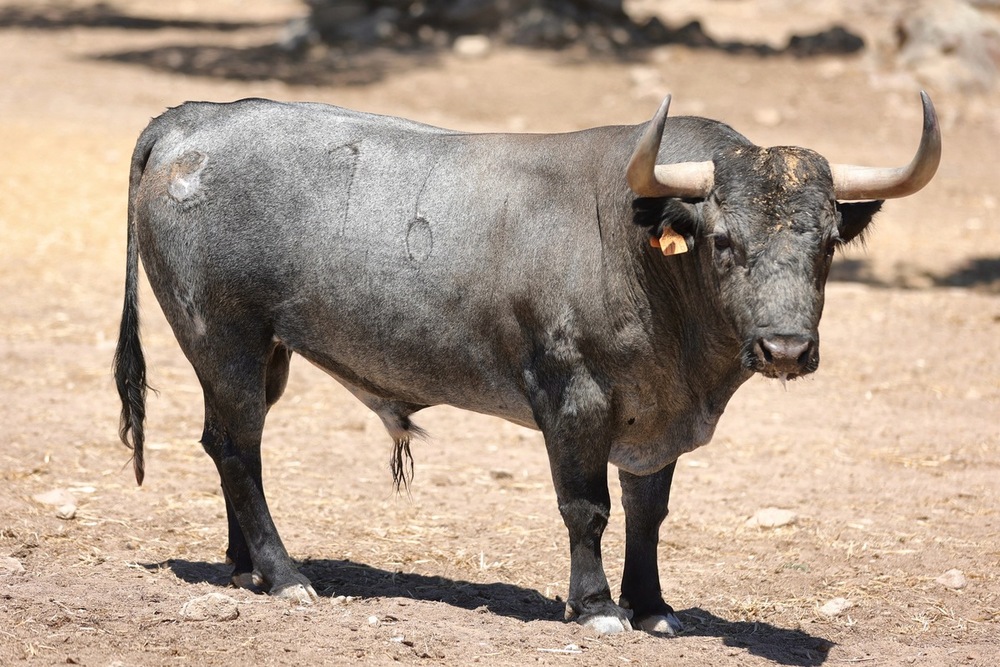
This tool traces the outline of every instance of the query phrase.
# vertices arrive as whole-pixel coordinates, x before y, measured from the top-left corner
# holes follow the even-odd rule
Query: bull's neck
[[[645,284],[644,294],[648,300],[648,317],[653,343],[662,354],[657,362],[663,372],[677,381],[686,384],[694,394],[726,394],[726,398],[751,375],[742,366],[740,359],[741,341],[734,327],[722,310],[720,296],[711,270],[705,270],[703,263],[711,260],[703,242],[684,254],[664,256],[655,248],[643,247],[637,259],[638,278]]]
[[[623,176],[629,156],[613,150],[616,144],[634,145],[640,130],[636,128],[617,128],[612,143],[606,147],[606,157],[597,169],[603,187],[596,187],[596,206],[601,245],[605,248],[603,285],[610,303],[623,299],[632,303],[627,308],[637,317],[646,333],[653,363],[667,386],[689,386],[692,393],[704,396],[717,390],[728,395],[751,376],[740,363],[741,340],[732,324],[724,314],[712,267],[704,264],[711,261],[711,250],[703,240],[685,254],[666,256],[650,246],[646,230],[633,223],[633,194],[624,182]]]

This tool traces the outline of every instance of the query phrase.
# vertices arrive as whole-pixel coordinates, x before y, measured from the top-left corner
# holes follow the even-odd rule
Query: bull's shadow
[[[526,622],[534,620],[558,620],[563,617],[564,603],[561,598],[549,599],[535,590],[505,583],[477,583],[437,576],[385,571],[353,560],[306,560],[299,564],[301,572],[309,577],[321,598],[341,595],[362,598],[404,598],[440,602],[462,609],[472,610],[484,608],[493,613]],[[685,628],[681,636],[719,637],[725,645],[741,649],[777,664],[801,667],[815,667],[823,664],[833,643],[800,630],[782,628],[764,622],[730,621],[699,608],[690,608],[677,612]],[[177,559],[145,565],[147,569],[169,568],[178,578],[190,583],[208,582],[220,586],[228,586],[231,565]]]
[[[824,638],[811,635],[801,630],[782,628],[760,621],[730,621],[703,609],[695,607],[677,611],[678,615],[685,627],[683,636],[718,637],[727,646],[743,649],[752,654],[778,664],[800,667],[816,667],[826,662],[830,651],[836,644]]]
[[[353,561],[351,560],[306,560],[298,564],[301,572],[310,579],[318,595],[322,597],[349,596],[358,598],[403,597],[418,600],[441,602],[459,608],[472,610],[484,607],[492,613],[524,621],[537,620],[556,620],[563,617],[564,604],[559,598],[549,599],[532,589],[504,583],[478,583],[413,573],[391,572]],[[231,566],[226,564],[172,559],[162,563],[145,565],[147,569],[169,568],[178,578],[190,583],[208,582],[220,586],[228,586]]]

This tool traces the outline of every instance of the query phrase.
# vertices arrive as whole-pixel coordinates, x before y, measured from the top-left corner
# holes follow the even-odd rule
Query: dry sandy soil
[[[888,203],[867,248],[839,258],[822,328],[824,365],[814,377],[788,386],[753,379],[734,398],[712,444],[681,459],[659,555],[666,597],[687,627],[672,640],[637,632],[602,638],[559,620],[568,583],[568,552],[539,433],[445,407],[430,409],[417,420],[432,436],[416,448],[416,476],[410,497],[393,494],[387,464],[391,444],[378,421],[335,383],[300,359],[265,432],[265,475],[271,506],[286,543],[322,597],[307,608],[226,586],[224,507],[213,465],[199,447],[202,397],[148,289],[143,291],[145,342],[157,395],[149,399],[147,482],[137,489],[116,431],[119,410],[109,371],[120,310],[124,262],[126,175],[132,142],[149,118],[186,99],[228,100],[252,95],[324,101],[470,130],[554,131],[647,119],[664,91],[674,93],[674,111],[724,119],[761,144],[805,144],[840,162],[903,163],[914,149],[919,126],[918,86],[887,57],[891,17],[905,2],[636,2],[637,12],[661,11],[670,22],[697,15],[717,36],[783,42],[788,33],[823,28],[836,18],[870,38],[866,54],[838,59],[756,58],[667,46],[625,61],[506,48],[472,61],[444,52],[415,59],[382,55],[344,65],[317,53],[295,70],[258,47],[279,40],[286,19],[304,12],[293,0],[135,1],[94,12],[94,2],[1,2],[0,56],[0,536],[0,564],[0,664],[211,665],[351,663],[769,665],[1000,665],[1000,251],[997,181],[1000,97],[931,90],[943,120],[946,155],[936,180],[918,196]],[[215,591],[238,601],[235,620],[183,621],[183,603]],[[606,567],[616,590],[623,557],[623,521],[617,506],[605,537]],[[792,510],[797,520],[772,530],[746,526],[747,519],[766,506]],[[32,497],[55,489],[69,492],[78,508],[71,520]],[[967,586],[954,590],[937,579],[952,568],[963,571]],[[837,616],[819,610],[836,597],[852,604]]]

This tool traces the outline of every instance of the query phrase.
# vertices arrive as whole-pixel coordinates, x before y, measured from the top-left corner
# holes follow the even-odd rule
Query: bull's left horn
[[[905,197],[922,189],[933,178],[939,164],[941,155],[941,138],[939,122],[932,103],[926,92],[921,91],[923,110],[923,129],[920,144],[914,157],[907,166],[895,168],[882,168],[837,164],[831,164],[835,194],[838,200],[884,199]]]
[[[626,178],[629,186],[637,195],[645,197],[663,197],[706,198],[714,185],[714,165],[712,161],[700,162],[690,162],[661,165],[657,165],[656,162],[671,98],[667,95],[635,148],[626,171]]]

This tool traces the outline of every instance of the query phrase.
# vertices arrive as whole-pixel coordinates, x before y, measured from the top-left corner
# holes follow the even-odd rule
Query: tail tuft
[[[410,447],[411,438],[407,437],[394,440],[394,446],[390,461],[390,468],[393,478],[393,486],[397,494],[400,492],[401,487],[409,493],[409,487],[413,479],[414,465]]]

